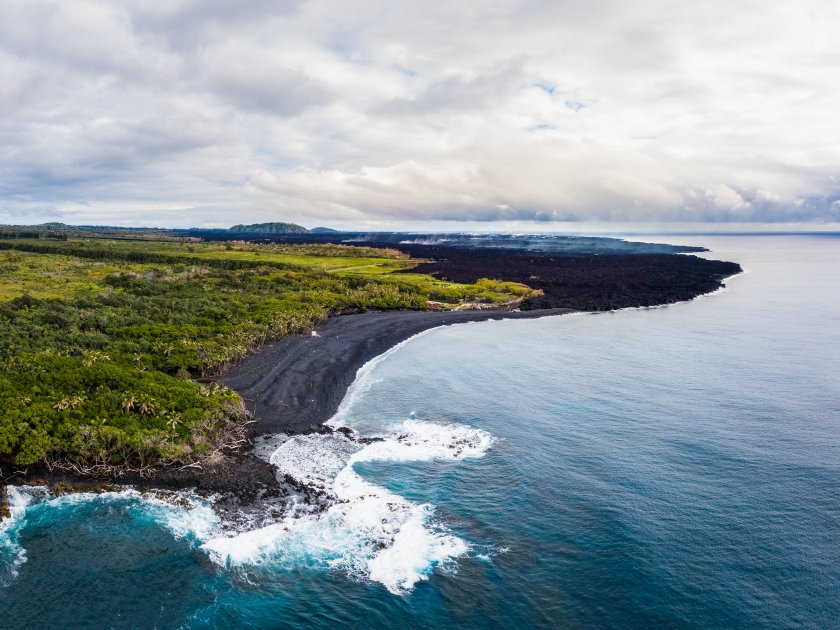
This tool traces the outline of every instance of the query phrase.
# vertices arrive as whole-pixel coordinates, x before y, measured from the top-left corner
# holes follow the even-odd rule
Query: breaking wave
[[[341,434],[296,436],[283,443],[270,457],[280,476],[288,475],[318,492],[322,500],[314,507],[302,503],[281,522],[231,537],[211,539],[202,546],[215,561],[228,567],[266,565],[292,567],[300,564],[344,571],[353,576],[382,583],[389,591],[396,594],[410,590],[417,581],[425,579],[438,566],[449,563],[467,552],[468,544],[433,521],[434,507],[428,504],[417,504],[363,479],[353,468],[359,462],[457,460],[482,456],[494,441],[487,432],[460,425],[444,425],[413,420],[391,426],[389,433],[367,443],[351,440]]]
[[[81,505],[96,502],[125,510],[140,521],[150,520],[170,531],[175,538],[184,539],[197,546],[209,537],[220,521],[207,501],[188,492],[141,492],[131,489],[99,493],[87,492],[56,496],[47,486],[8,486],[8,499],[11,516],[0,523],[0,588],[7,586],[18,576],[20,567],[26,562],[26,551],[20,541],[20,534],[30,518],[37,519],[48,513],[53,516],[55,511],[71,510]]]
[[[0,525],[0,588],[14,580],[27,555],[20,541],[20,533],[29,518],[38,519],[49,510],[69,509],[96,500],[131,514],[139,522],[153,522],[205,552],[217,565],[249,575],[303,567],[341,571],[353,579],[376,581],[395,594],[409,592],[418,581],[427,579],[437,567],[452,566],[455,560],[468,552],[471,546],[434,519],[435,507],[426,503],[416,503],[364,479],[356,470],[356,465],[371,462],[454,462],[483,456],[495,441],[488,432],[458,424],[445,424],[409,419],[402,422],[365,421],[358,435],[345,427],[352,422],[351,406],[376,382],[374,369],[391,354],[426,330],[362,366],[330,424],[336,433],[295,436],[278,435],[262,441],[254,452],[276,466],[279,480],[293,479],[300,491],[275,512],[277,506],[265,501],[255,512],[234,514],[234,520],[221,521],[211,506],[218,497],[202,498],[188,492],[141,492],[128,488],[110,492],[55,496],[48,487],[9,487],[9,500],[13,516]]]
[[[493,437],[487,432],[462,425],[440,424],[410,419],[400,423],[376,423],[366,426],[361,439],[350,438],[339,430],[346,427],[350,410],[359,398],[375,383],[375,368],[392,354],[411,341],[434,330],[430,329],[413,336],[362,366],[334,416],[327,424],[337,430],[334,434],[295,436],[281,441],[267,459],[278,468],[278,479],[290,477],[305,487],[305,498],[297,500],[281,521],[233,536],[213,538],[202,546],[216,563],[232,568],[239,567],[291,568],[304,565],[314,568],[341,570],[353,577],[381,583],[393,594],[410,591],[418,581],[426,579],[438,567],[449,564],[469,550],[468,544],[434,521],[434,507],[429,504],[417,504],[363,479],[353,467],[362,462],[455,461],[483,456],[493,443]]]
[[[0,522],[0,588],[8,586],[18,575],[20,566],[26,562],[26,552],[19,542],[19,532],[25,523],[24,516],[28,505],[33,501],[29,493],[20,492],[16,487],[10,485],[7,497],[11,516]]]

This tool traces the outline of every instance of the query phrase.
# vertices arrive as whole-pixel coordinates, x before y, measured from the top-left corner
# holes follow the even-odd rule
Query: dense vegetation
[[[309,233],[310,231],[304,227],[293,223],[277,222],[264,223],[246,225],[240,224],[235,225],[229,229],[230,232],[247,233],[267,233],[271,234],[284,233]]]
[[[397,251],[343,246],[267,246],[68,238],[60,242],[20,238],[0,240],[0,456],[25,464],[41,461],[91,472],[113,471],[115,467],[143,467],[158,462],[184,462],[213,452],[241,437],[246,413],[234,391],[194,379],[218,374],[249,352],[271,340],[308,331],[332,312],[368,309],[428,309],[430,299],[450,303],[477,301],[497,303],[530,297],[535,293],[521,284],[484,280],[468,285],[438,281],[428,276],[403,274],[415,264]]]

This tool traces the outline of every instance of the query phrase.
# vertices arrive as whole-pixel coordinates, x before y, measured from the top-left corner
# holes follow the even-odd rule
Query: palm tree
[[[128,394],[123,398],[122,405],[122,409],[127,412],[133,410],[136,403],[140,401],[132,394]]]

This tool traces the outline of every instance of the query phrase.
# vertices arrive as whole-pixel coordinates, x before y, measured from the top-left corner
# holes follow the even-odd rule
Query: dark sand
[[[588,311],[606,311],[631,307],[646,307],[687,301],[720,288],[724,279],[742,271],[737,263],[709,260],[690,255],[661,254],[657,255],[622,254],[563,256],[541,253],[488,250],[473,251],[451,247],[424,246],[416,249],[405,248],[414,257],[434,258],[435,262],[418,264],[410,273],[424,273],[461,283],[472,283],[483,277],[519,282],[543,291],[543,296],[522,302],[522,311],[552,308],[566,308]]]
[[[624,308],[652,306],[686,301],[721,288],[723,279],[743,271],[737,263],[707,259],[677,252],[706,251],[702,248],[623,242],[607,238],[573,238],[569,241],[542,242],[555,248],[530,250],[504,244],[515,245],[517,240],[505,235],[485,235],[477,240],[496,241],[499,246],[472,246],[476,235],[448,235],[456,240],[441,241],[441,234],[353,233],[277,234],[247,234],[250,242],[294,244],[347,244],[399,250],[422,262],[408,272],[426,274],[460,283],[472,283],[482,278],[520,282],[543,292],[542,296],[523,302],[521,311],[560,308],[590,311],[606,311]],[[196,231],[193,235],[212,240],[242,239],[244,235],[212,231]],[[530,240],[536,244],[540,238]]]
[[[328,431],[322,424],[334,414],[360,367],[397,344],[425,330],[443,325],[497,319],[529,319],[572,312],[569,308],[524,312],[477,310],[446,312],[393,311],[334,316],[317,328],[318,337],[300,336],[290,337],[265,347],[217,379],[238,391],[257,420],[251,427],[251,437],[268,434]],[[4,511],[5,498],[3,482],[19,484],[49,485],[62,491],[108,491],[113,483],[139,487],[170,489],[195,488],[198,493],[219,495],[214,507],[225,513],[268,499],[281,499],[293,493],[305,492],[307,502],[317,500],[318,493],[289,478],[278,480],[273,466],[247,452],[220,455],[195,467],[164,467],[144,476],[134,473],[99,480],[39,465],[20,468],[0,459],[0,521]]]
[[[545,295],[522,303],[522,312],[483,310],[445,312],[393,311],[334,316],[317,329],[318,336],[294,336],[269,345],[217,379],[239,392],[257,421],[251,427],[251,437],[268,434],[328,431],[322,424],[334,414],[361,366],[395,345],[427,329],[443,325],[491,319],[532,318],[568,313],[578,310],[596,311],[635,306],[649,306],[687,300],[720,288],[723,279],[741,270],[737,264],[680,255],[592,255],[559,257],[549,253],[457,249],[452,247],[399,245],[416,257],[432,258],[437,262],[421,263],[415,270],[462,282],[472,282],[481,277],[519,281],[543,290]],[[158,469],[144,478],[134,472],[99,482],[173,489],[193,487],[200,492],[220,495],[234,507],[302,490],[294,479],[276,480],[273,466],[244,451],[215,457],[195,467]],[[6,458],[0,458],[0,490],[4,483],[64,484],[88,491],[92,479],[40,465],[19,468]],[[0,520],[4,511],[5,495],[0,493]]]
[[[522,312],[479,310],[444,312],[392,311],[335,316],[316,329],[319,336],[291,337],[265,347],[258,353],[248,357],[218,380],[240,393],[257,421],[251,428],[253,436],[272,433],[304,433],[323,430],[321,425],[334,414],[360,367],[397,344],[425,330],[443,325],[492,319],[513,319],[532,318],[569,313],[572,309],[548,309],[537,311]]]

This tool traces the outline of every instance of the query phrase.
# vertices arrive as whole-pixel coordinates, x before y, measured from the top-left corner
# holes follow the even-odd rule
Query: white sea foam
[[[211,538],[214,530],[219,524],[220,519],[213,510],[211,505],[208,501],[188,492],[170,493],[155,492],[138,495],[142,500],[134,505],[152,518],[155,522],[171,532],[175,538],[193,541],[202,542]]]
[[[28,493],[19,491],[15,486],[9,486],[7,496],[8,504],[11,515],[0,523],[0,588],[8,586],[18,575],[20,566],[26,562],[26,551],[19,543],[19,532],[25,523],[24,518],[27,506],[33,501],[33,497]]]
[[[371,580],[380,582],[393,593],[411,589],[416,582],[427,577],[429,570],[435,566],[462,555],[468,551],[468,544],[455,536],[435,532],[427,526],[432,513],[431,505],[420,505],[413,508],[408,520],[401,525],[393,540],[393,544],[376,555],[367,562]]]
[[[352,441],[339,434],[297,436],[283,443],[270,458],[282,475],[289,475],[331,497],[328,509],[314,512],[302,505],[282,522],[231,537],[211,539],[202,546],[215,561],[226,566],[293,566],[302,564],[344,570],[350,574],[382,583],[392,594],[410,590],[418,580],[426,579],[436,566],[449,562],[467,552],[468,544],[432,522],[434,508],[429,504],[418,505],[363,479],[352,467],[358,462],[455,460],[482,456],[492,444],[493,438],[487,432],[460,425],[444,425],[412,420],[393,426],[383,440],[365,445]]]
[[[332,418],[324,424],[336,428],[343,426],[343,420],[348,411],[352,407],[362,394],[369,390],[371,386],[377,382],[373,377],[375,368],[391,355],[409,343],[446,325],[440,325],[420,332],[397,344],[382,354],[369,361],[357,370],[356,376],[341,402],[337,411]]]
[[[86,501],[123,501],[123,507],[142,519],[151,519],[178,537],[200,545],[215,562],[227,567],[268,568],[309,566],[341,570],[352,576],[381,583],[394,594],[406,592],[435,569],[467,553],[469,545],[434,522],[434,506],[417,504],[363,479],[353,468],[356,463],[379,461],[452,461],[481,456],[492,446],[493,438],[486,432],[461,425],[443,425],[411,419],[382,429],[379,441],[364,443],[351,440],[340,433],[330,435],[282,436],[261,441],[259,455],[278,467],[278,477],[289,475],[322,496],[314,505],[298,497],[282,519],[249,531],[229,535],[207,501],[188,493],[143,493],[132,490],[100,494],[82,493],[55,498],[47,488],[9,491],[14,517],[0,528],[0,551],[7,549],[16,554],[14,570],[26,560],[25,552],[17,542],[16,533],[25,521],[25,512],[38,503],[47,503],[50,509],[68,508]],[[427,330],[406,340],[360,368],[339,409],[329,424],[338,428],[355,401],[376,382],[373,370],[387,357],[412,340],[431,331]]]
[[[132,489],[101,493],[76,493],[56,497],[48,487],[24,487],[8,486],[8,500],[12,516],[0,523],[0,587],[8,586],[18,576],[19,568],[26,560],[26,551],[20,543],[19,536],[21,530],[26,524],[28,515],[33,509],[50,510],[67,510],[92,502],[100,502],[132,512],[137,518],[146,519],[151,518],[154,522],[170,531],[175,537],[200,542],[211,537],[211,532],[218,524],[219,520],[208,502],[190,493],[141,493]]]

